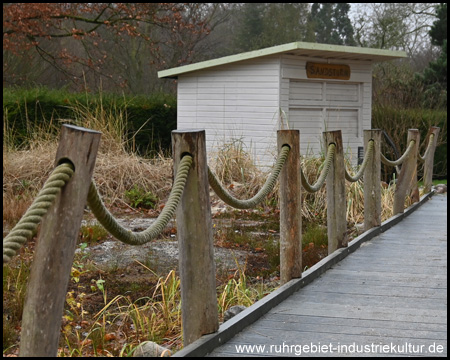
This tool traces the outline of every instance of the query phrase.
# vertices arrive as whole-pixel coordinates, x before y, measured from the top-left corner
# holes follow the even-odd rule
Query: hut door
[[[342,130],[344,147],[351,153],[356,152],[362,140],[362,87],[360,83],[320,81],[291,80],[289,92],[289,125],[291,129],[300,129],[301,154],[318,154],[322,149],[322,131]]]

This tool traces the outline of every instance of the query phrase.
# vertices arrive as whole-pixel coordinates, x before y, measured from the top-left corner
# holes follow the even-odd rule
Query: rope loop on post
[[[409,155],[413,148],[415,143],[415,140],[411,140],[408,147],[402,156],[398,159],[394,161],[392,161],[388,159],[382,154],[380,154],[381,156],[381,160],[385,165],[392,166],[397,166],[403,163],[405,160]]]
[[[367,165],[368,161],[372,156],[373,154],[374,144],[374,140],[370,140],[368,143],[367,150],[362,163],[358,171],[354,176],[350,175],[346,167],[345,170],[345,179],[351,182],[355,182],[359,180],[362,176],[364,172]]]
[[[179,166],[169,198],[164,208],[154,223],[145,230],[139,233],[135,233],[121,226],[104,205],[98,193],[95,183],[91,182],[88,194],[88,205],[97,219],[107,231],[111,233],[114,237],[122,242],[132,245],[142,245],[157,237],[165,227],[173,216],[179,203],[184,190],[189,170],[191,167],[193,159],[191,155],[185,155],[181,160]]]
[[[336,145],[332,143],[328,147],[327,156],[324,162],[324,165],[317,181],[312,185],[310,185],[304,173],[301,167],[301,176],[302,184],[306,191],[312,193],[317,192],[323,185],[330,169],[335,153]]]
[[[423,156],[421,156],[420,153],[418,157],[422,162],[425,161],[428,155],[430,150],[432,147],[434,140],[434,135],[432,132],[429,137],[428,142],[427,148]]]
[[[37,228],[43,217],[45,215],[64,185],[70,180],[74,173],[73,165],[69,163],[63,163],[55,168],[47,180],[30,207],[15,226],[3,240],[3,264],[7,264],[28,239],[30,239],[36,234]]]
[[[283,166],[286,160],[290,150],[290,146],[284,145],[281,149],[280,154],[274,167],[272,172],[259,192],[251,198],[247,200],[241,200],[234,197],[219,183],[219,181],[208,166],[208,174],[209,184],[222,201],[231,206],[238,209],[249,209],[254,207],[262,201],[273,189]]]

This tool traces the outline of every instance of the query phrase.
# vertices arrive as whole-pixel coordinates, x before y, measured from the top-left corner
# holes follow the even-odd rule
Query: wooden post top
[[[62,126],[63,128],[67,128],[72,130],[86,132],[96,134],[101,134],[101,132],[95,130],[82,127],[77,126],[75,125],[67,124],[63,124]]]
[[[198,133],[205,132],[205,129],[175,129],[177,130],[172,130],[172,134],[176,134],[193,133]]]

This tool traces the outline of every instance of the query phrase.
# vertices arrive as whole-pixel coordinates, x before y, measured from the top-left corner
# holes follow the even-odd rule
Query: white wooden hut
[[[407,57],[405,52],[301,42],[287,44],[239,54],[165,70],[158,73],[159,78],[176,78],[178,106],[177,125],[178,130],[195,129],[205,129],[209,157],[225,145],[238,141],[260,166],[271,165],[276,155],[276,130],[281,129],[300,129],[301,155],[318,154],[322,149],[322,131],[342,130],[343,143],[348,155],[355,161],[358,151],[363,145],[363,129],[371,129],[372,65],[377,62]]]

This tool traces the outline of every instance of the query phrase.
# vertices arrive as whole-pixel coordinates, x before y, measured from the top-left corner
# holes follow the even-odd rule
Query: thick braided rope
[[[362,176],[364,172],[367,165],[368,161],[372,156],[373,151],[374,147],[374,142],[375,141],[371,140],[368,143],[367,150],[362,163],[357,173],[353,176],[348,173],[347,168],[345,168],[345,179],[351,182],[355,182],[359,180]]]
[[[335,150],[336,144],[329,144],[326,158],[324,162],[324,165],[317,181],[312,185],[310,185],[301,167],[301,176],[302,184],[306,191],[313,193],[318,191],[323,185],[330,169],[331,168],[331,164],[335,154]]]
[[[422,157],[419,153],[419,158],[421,161],[425,161],[432,146],[434,138],[434,134],[430,134],[428,142],[427,148],[423,156]]]
[[[409,154],[412,150],[414,146],[415,142],[415,140],[411,140],[408,147],[402,156],[398,159],[394,161],[388,160],[383,154],[379,154],[381,155],[381,160],[385,165],[392,166],[397,166],[403,163],[405,159],[409,156]]]
[[[179,203],[182,194],[184,190],[189,170],[192,164],[192,157],[186,154],[180,161],[178,169],[169,198],[164,208],[154,223],[145,230],[139,233],[135,233],[121,226],[106,208],[101,200],[94,182],[91,183],[88,195],[88,205],[97,219],[103,226],[108,231],[117,239],[125,243],[132,245],[142,245],[157,237],[165,227],[173,216]]]
[[[73,166],[68,163],[63,163],[55,168],[33,202],[30,207],[16,225],[3,240],[3,264],[8,263],[26,241],[30,239],[35,235],[37,228],[43,217],[45,215],[64,185],[68,182],[74,173]]]
[[[234,197],[225,189],[221,185],[216,177],[208,166],[208,175],[209,183],[212,188],[222,201],[223,200],[226,204],[238,209],[248,209],[253,208],[263,200],[273,189],[283,166],[286,160],[290,150],[290,147],[285,145],[281,148],[280,154],[274,167],[272,172],[259,192],[251,198],[247,200],[241,200]]]

